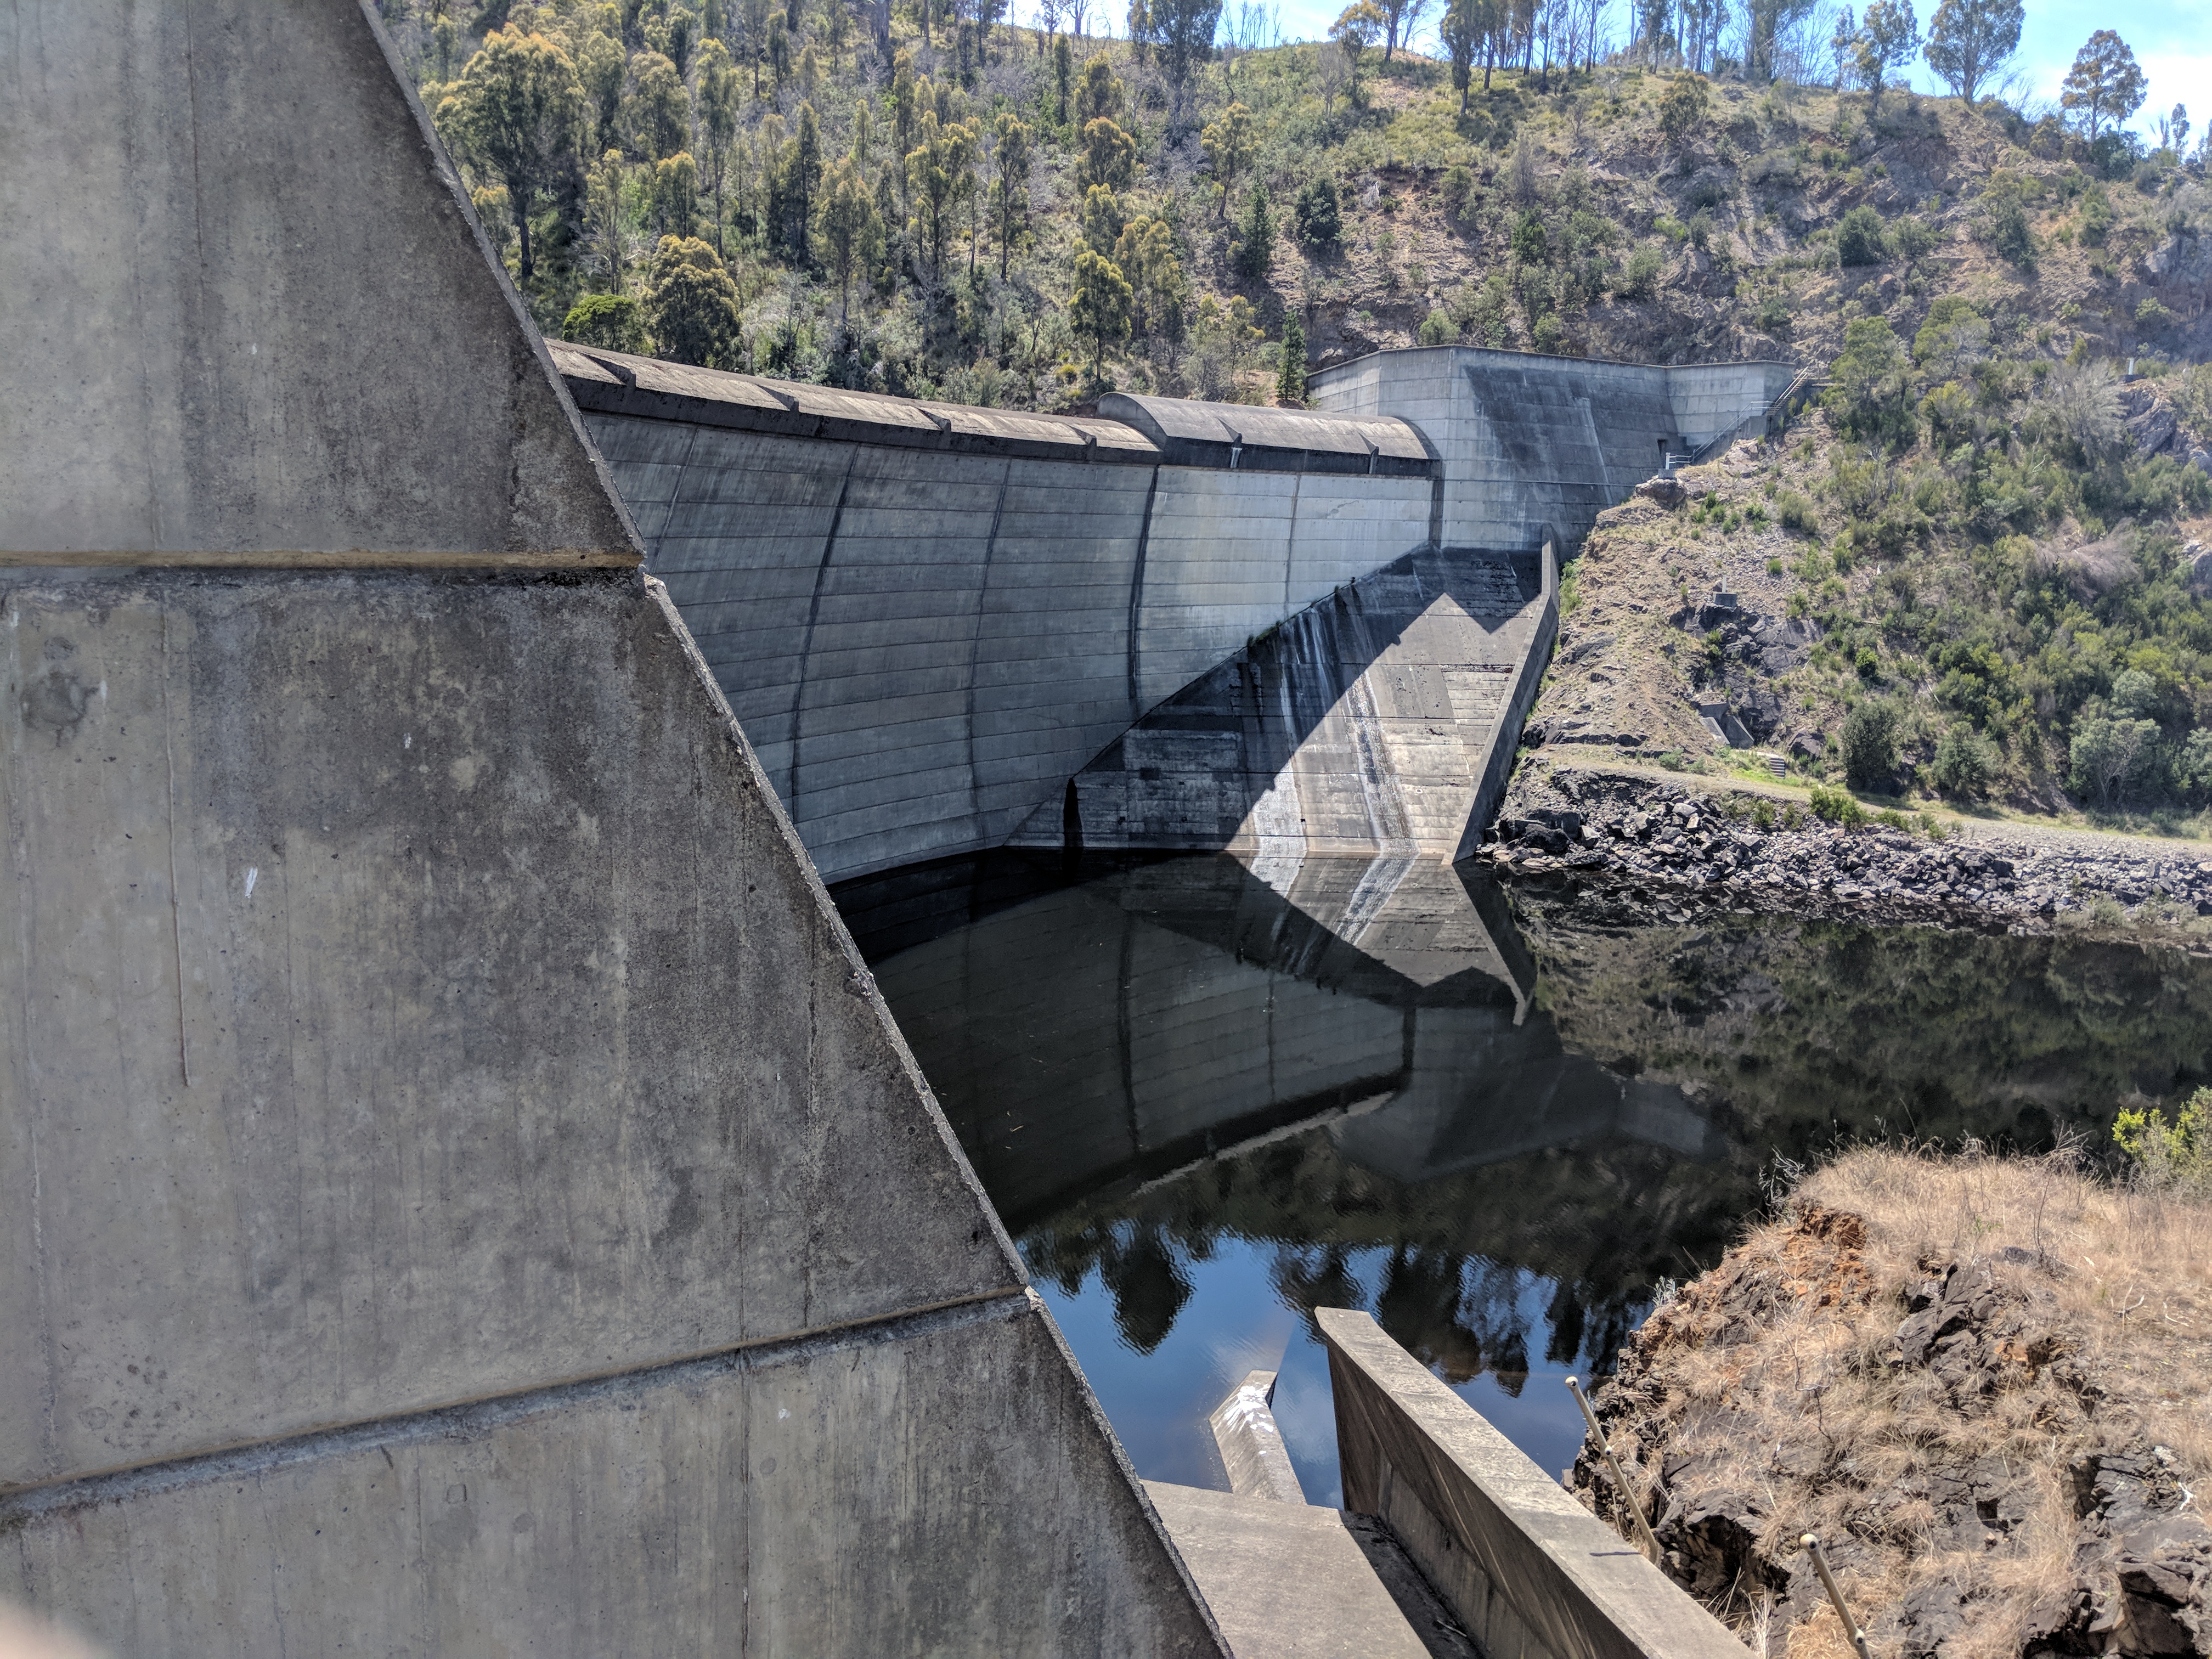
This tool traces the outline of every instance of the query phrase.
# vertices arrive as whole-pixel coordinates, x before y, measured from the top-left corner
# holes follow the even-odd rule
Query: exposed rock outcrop
[[[1881,921],[1955,922],[2031,928],[2107,903],[2141,920],[2212,918],[2212,866],[2197,846],[2166,852],[2114,836],[2007,831],[1985,825],[1942,840],[1873,822],[1851,830],[1821,822],[1796,801],[1700,790],[1643,774],[1523,761],[1482,855],[1495,869],[1517,876],[1624,880],[1653,889],[1698,894],[1737,907]],[[1795,747],[1809,747],[1810,734],[1799,734]]]
[[[1873,1204],[1867,1216],[1805,1195],[1645,1322],[1595,1405],[1678,1581],[1741,1624],[1764,1623],[1767,1652],[1798,1656],[1847,1651],[1799,1534],[1816,1528],[1876,1650],[1911,1659],[2212,1652],[2212,1534],[2193,1498],[2191,1455],[2161,1442],[2179,1421],[2154,1401],[2202,1388],[2201,1356],[2170,1304],[2165,1322],[2112,1339],[2096,1252],[2145,1195],[2087,1207],[2096,1185],[2067,1167],[1855,1153],[1820,1198],[1857,1182]],[[1622,1497],[1587,1443],[1567,1481],[1598,1513],[1625,1525]],[[1974,1202],[1979,1247],[1930,1249],[1959,1200]],[[2068,1223],[2050,1224],[2052,1203],[2075,1206]]]

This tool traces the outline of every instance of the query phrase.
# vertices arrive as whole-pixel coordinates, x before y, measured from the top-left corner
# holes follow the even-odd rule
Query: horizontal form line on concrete
[[[222,1480],[258,1476],[322,1458],[429,1440],[468,1439],[514,1421],[567,1407],[592,1395],[666,1388],[743,1366],[764,1369],[879,1337],[903,1340],[1044,1309],[1033,1290],[1023,1285],[988,1290],[877,1316],[795,1332],[633,1366],[582,1375],[506,1394],[444,1404],[204,1452],[0,1491],[0,1531],[73,1510]]]
[[[516,569],[635,568],[644,562],[634,549],[586,549],[505,551],[475,550],[120,550],[55,551],[0,550],[0,568],[500,568]]]

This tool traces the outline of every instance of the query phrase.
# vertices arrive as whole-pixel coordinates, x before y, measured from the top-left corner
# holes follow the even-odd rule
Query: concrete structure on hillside
[[[1471,847],[1528,700],[1492,696],[1499,678],[1532,691],[1553,632],[1553,602],[1534,571],[1548,526],[1564,557],[1595,517],[1678,452],[1762,424],[1793,371],[1779,363],[1668,369],[1451,348],[1382,354],[1317,375],[1311,412],[1109,394],[1083,418],[961,408],[704,370],[554,342],[551,349],[649,550],[826,881],[992,848],[1058,842],[1069,784],[1090,846],[1218,847],[1282,839],[1293,793],[1335,824],[1307,838],[1316,851],[1404,848],[1448,859]],[[1419,756],[1384,758],[1388,723],[1433,726],[1452,728]],[[1399,817],[1348,757],[1365,742],[1371,763],[1398,772]],[[1229,746],[1224,734],[1249,714],[1268,727]]]
[[[40,298],[0,362],[1,814],[13,878],[0,962],[0,1595],[64,1618],[114,1653],[1221,1654],[1221,1638],[1021,1268],[665,589],[640,572],[641,547],[368,8],[58,0],[17,16],[0,64],[9,205],[44,231],[0,241],[0,284]]]
[[[1563,358],[1454,346],[1381,352],[1316,374],[1309,388],[1316,409],[1346,418],[1401,417],[1423,432],[1442,462],[1437,536],[1440,546],[1531,550],[1551,526],[1567,548],[1577,547],[1600,511],[1618,504],[1671,457],[1696,455],[1737,434],[1759,435],[1801,377],[1795,365],[1777,362],[1668,367]]]

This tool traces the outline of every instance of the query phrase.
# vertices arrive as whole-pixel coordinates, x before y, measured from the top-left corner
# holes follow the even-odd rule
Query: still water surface
[[[1205,1416],[1248,1369],[1278,1368],[1277,1415],[1310,1502],[1338,1501],[1334,1417],[1311,1308],[1364,1307],[1548,1471],[1571,1462],[1582,1431],[1564,1376],[1601,1371],[1658,1293],[1711,1264],[1784,1172],[1856,1139],[1910,1137],[2041,1149],[2068,1133],[2101,1145],[2124,1096],[2165,1097],[2212,1076],[2212,966],[2173,951],[2075,939],[2037,939],[1626,908],[1594,896],[1507,896],[1469,872],[1387,859],[1273,867],[1224,855],[1179,858],[1071,881],[985,882],[876,913],[904,920],[877,933],[848,905],[896,1018],[1141,1477],[1224,1486]]]

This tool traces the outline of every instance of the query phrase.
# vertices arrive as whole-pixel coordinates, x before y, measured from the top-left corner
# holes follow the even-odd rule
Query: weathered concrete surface
[[[1257,635],[1333,590],[1428,542],[1435,469],[1418,434],[1399,420],[1348,421],[1280,410],[1237,412],[1287,445],[1253,454],[1310,472],[1232,468],[1228,444],[1184,443],[1188,465],[1127,422],[976,410],[765,380],[555,343],[553,350],[668,585],[827,881],[999,845],[1040,807],[1054,816],[1067,780],[1138,718]]]
[[[64,1509],[0,1496],[0,1526],[21,1520],[0,1566],[0,1591],[61,1613],[122,1655],[313,1653],[696,1655],[703,1651],[820,1655],[1194,1651],[1190,1631],[1159,1616],[1176,1577],[1133,1498],[1082,1512],[1127,1476],[1077,1394],[1048,1321],[1024,1297],[908,1321],[890,1341],[859,1334],[750,1351],[321,1437],[86,1486]],[[1091,1555],[1126,1560],[1147,1556],[1168,1586],[1120,1580]]]
[[[1382,1517],[1484,1652],[1523,1659],[1714,1659],[1746,1651],[1728,1630],[1603,1522],[1590,1514],[1418,1361],[1383,1334],[1367,1313],[1321,1308],[1315,1312],[1328,1355],[1346,1506]]]
[[[210,562],[635,563],[635,542],[362,8],[20,7],[4,48],[13,105],[52,125],[7,185],[70,210],[4,252],[21,292],[66,296],[87,371],[55,389],[46,349],[0,357],[0,408],[50,416],[0,453],[0,820],[12,883],[0,959],[0,1593],[63,1614],[118,1653],[305,1652],[1219,1653],[1219,1639],[1045,1315],[665,592],[635,570],[192,570]],[[355,342],[374,341],[380,381],[349,379]]]
[[[1350,584],[1237,651],[1124,733],[1074,777],[1075,820],[1089,848],[1231,849],[1292,866],[1309,854],[1455,860],[1472,852],[1504,787],[1524,716],[1540,682],[1557,625],[1556,574],[1549,547],[1533,558],[1465,550],[1414,553]],[[1048,802],[1010,840],[1013,846],[1057,846],[1068,830],[1062,802]]]
[[[286,1626],[297,1646],[382,1602],[423,1610],[420,1651],[467,1649],[482,1621],[531,1620],[509,1533],[427,1552],[360,1490],[352,1434],[460,1401],[578,1388],[488,1453],[514,1510],[573,1517],[544,1566],[593,1595],[599,1570],[647,1576],[610,1603],[657,1610],[631,1639],[673,1650],[735,1616],[719,1583],[753,1537],[756,1567],[728,1586],[765,1651],[920,1652],[1011,1638],[1046,1651],[1206,1650],[1208,1638],[1111,1446],[735,729],[725,722],[674,616],[630,575],[561,580],[150,573],[52,582],[9,582],[3,804],[21,898],[0,949],[6,1007],[0,1320],[31,1338],[0,1350],[0,1479],[34,1507],[0,1583],[131,1651],[186,1651],[271,1565],[267,1546],[315,1516],[331,1562],[361,1575],[351,1601],[316,1589]],[[180,1490],[85,1478],[306,1433],[307,1445],[246,1505],[216,1471]],[[732,1356],[657,1440],[625,1441],[584,1407],[649,1387],[639,1373],[697,1354]],[[748,1352],[829,1329],[844,1347],[806,1362],[771,1432]],[[763,1469],[728,1425],[751,1420],[786,1475],[656,1496],[667,1462]],[[1006,1308],[933,1358],[905,1357],[912,1320],[950,1303]],[[601,1541],[666,1512],[706,1529],[699,1549],[627,1556]],[[1116,1603],[1125,1645],[1097,1622]]]
[[[29,297],[10,330],[1,410],[0,560],[46,555],[64,562],[301,562],[334,555],[415,562],[634,563],[639,553],[535,337],[490,260],[454,173],[353,5],[133,4],[123,0],[19,0],[0,45],[0,216],[38,232],[0,237],[0,289]]]
[[[1599,512],[1624,500],[1668,453],[1684,453],[1757,417],[1788,388],[1796,370],[1781,362],[1666,367],[1564,358],[1462,347],[1435,347],[1378,353],[1316,374],[1308,394],[1317,410],[1342,416],[1396,416],[1419,427],[1442,459],[1438,545],[1523,550],[1539,546],[1545,525],[1557,527],[1565,553],[1578,544]]]
[[[1146,1490],[1212,1608],[1236,1659],[1472,1659],[1478,1650],[1458,1636],[1434,1592],[1407,1566],[1393,1538],[1370,1519],[1323,1507],[1146,1481]],[[1377,1556],[1394,1571],[1378,1571]]]

